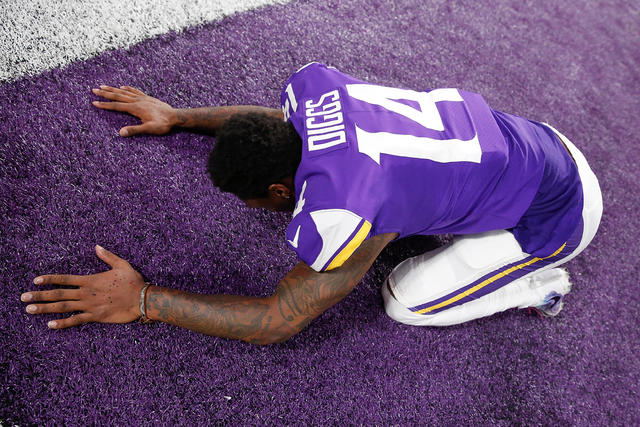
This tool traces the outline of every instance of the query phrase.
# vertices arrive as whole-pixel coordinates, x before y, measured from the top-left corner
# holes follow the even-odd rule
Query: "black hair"
[[[215,145],[209,156],[208,171],[214,184],[223,191],[232,193],[243,200],[267,197],[270,184],[279,183],[285,177],[294,176],[300,162],[302,146],[300,137],[291,123],[279,118],[262,113],[243,113],[234,115],[225,122],[217,134]]]

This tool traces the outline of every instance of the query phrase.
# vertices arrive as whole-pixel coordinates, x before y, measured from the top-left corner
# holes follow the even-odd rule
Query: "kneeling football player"
[[[216,187],[235,195],[251,207],[293,212],[285,239],[301,260],[268,297],[195,294],[149,284],[126,261],[98,246],[97,255],[113,267],[110,271],[88,276],[46,275],[36,278],[34,283],[71,285],[77,288],[27,292],[21,296],[30,313],[80,313],[48,323],[55,330],[94,321],[121,323],[141,318],[167,322],[207,334],[265,344],[283,341],[302,330],[309,322],[350,293],[385,246],[392,240],[413,235],[454,234],[451,244],[401,262],[381,286],[386,313],[397,321],[414,325],[443,326],[465,322],[511,308],[533,307],[546,316],[556,316],[571,286],[567,272],[557,267],[579,254],[594,237],[603,211],[599,184],[583,155],[565,136],[551,126],[491,109],[480,95],[456,89],[438,89],[422,92],[369,84],[319,63],[310,63],[291,75],[281,94],[282,110],[253,106],[216,107],[178,110],[132,87],[102,87],[93,91],[111,102],[93,102],[97,108],[131,113],[143,122],[120,130],[122,137],[145,133],[162,135],[174,128],[199,130],[217,136],[209,161],[209,172]]]

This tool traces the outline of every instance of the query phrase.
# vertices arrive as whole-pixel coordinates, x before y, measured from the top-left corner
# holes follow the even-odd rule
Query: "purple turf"
[[[473,1],[339,1],[313,0],[265,8],[181,33],[165,35],[125,50],[110,51],[90,60],[0,86],[0,256],[0,340],[0,420],[22,424],[251,424],[367,424],[508,425],[515,424],[634,425],[640,424],[639,264],[634,254],[639,236],[640,183],[637,125],[640,112],[640,23],[637,6],[625,1],[542,2],[510,0],[489,5]],[[591,246],[568,266],[575,287],[559,317],[543,320],[513,311],[455,327],[432,329],[399,325],[385,316],[377,288],[398,261],[440,243],[437,239],[415,238],[389,246],[354,293],[285,344],[263,347],[201,335],[166,324],[90,325],[63,331],[50,331],[44,325],[55,316],[28,316],[19,298],[36,275],[55,272],[89,274],[106,269],[91,248],[98,243],[122,256],[155,283],[191,291],[267,295],[297,260],[283,240],[288,216],[252,210],[211,186],[204,166],[214,140],[181,132],[164,137],[119,138],[117,130],[133,118],[92,108],[90,88],[102,84],[135,86],[178,107],[244,103],[277,106],[281,86],[291,72],[311,60],[323,61],[370,82],[411,88],[458,87],[481,93],[494,108],[553,124],[582,149],[601,182],[605,211],[600,230]]]

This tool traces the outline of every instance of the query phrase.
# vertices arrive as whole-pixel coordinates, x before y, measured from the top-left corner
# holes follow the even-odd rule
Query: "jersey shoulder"
[[[317,272],[327,271],[341,266],[370,235],[372,224],[361,216],[347,209],[339,208],[323,207],[313,203],[307,190],[307,180],[302,185],[292,220],[286,229],[286,239],[289,246],[297,253],[298,257]]]

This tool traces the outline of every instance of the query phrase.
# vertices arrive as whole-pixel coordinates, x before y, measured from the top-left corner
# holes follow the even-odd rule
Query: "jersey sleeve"
[[[304,261],[314,270],[318,272],[331,270],[342,265],[369,236],[371,229],[371,223],[353,212],[343,209],[326,209],[307,212],[301,212],[295,216],[287,228],[286,235],[287,243],[297,254],[300,260]]]

